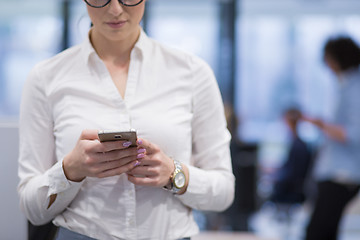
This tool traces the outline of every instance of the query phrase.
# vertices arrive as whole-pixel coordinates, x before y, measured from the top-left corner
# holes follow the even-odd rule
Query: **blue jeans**
[[[96,239],[83,235],[79,233],[74,232],[62,227],[59,227],[58,232],[56,238],[56,240],[91,240],[96,240]]]
[[[56,238],[56,240],[97,240],[95,239],[90,237],[74,232],[62,227],[59,227],[58,232]],[[190,240],[190,238],[181,238],[183,239],[178,239],[181,240]]]

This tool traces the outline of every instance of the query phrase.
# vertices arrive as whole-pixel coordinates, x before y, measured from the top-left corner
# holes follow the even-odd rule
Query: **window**
[[[219,32],[218,9],[218,1],[202,0],[195,1],[191,0],[180,1],[168,0],[164,1],[156,0],[148,2],[147,15],[147,21],[146,26],[148,35],[168,45],[174,47],[194,53],[203,59],[217,72],[216,66],[217,56],[217,41]]]
[[[59,15],[59,9],[58,2],[41,0],[28,2],[23,0],[9,1],[0,8],[0,119],[17,119],[20,103],[22,86],[31,68],[38,62],[55,54],[60,48],[62,32],[62,21]]]
[[[235,103],[236,111],[241,123],[238,132],[241,139],[251,142],[274,141],[279,141],[284,132],[281,128],[280,117],[284,108],[290,105],[299,105],[306,113],[323,117],[330,117],[333,108],[334,90],[334,77],[325,66],[322,59],[322,52],[323,46],[328,37],[335,34],[347,34],[360,42],[360,17],[356,15],[360,8],[360,3],[356,1],[332,1],[332,4],[326,4],[322,1],[281,1],[247,0],[243,0],[239,7],[239,12],[237,22],[237,40],[238,44],[237,55],[236,98]],[[308,127],[304,126],[302,133],[310,140],[315,138],[314,132]]]
[[[327,4],[323,1],[289,0],[276,0],[272,1],[260,0],[242,0],[239,6],[237,22],[237,70],[235,84],[235,111],[240,121],[238,132],[239,138],[245,142],[253,142],[259,145],[258,159],[261,177],[258,182],[258,191],[260,195],[265,196],[271,191],[271,182],[268,177],[284,160],[287,149],[287,129],[281,118],[281,113],[287,107],[295,105],[300,107],[302,111],[311,116],[327,118],[331,117],[336,97],[335,89],[336,81],[334,76],[325,65],[322,58],[324,44],[328,37],[337,34],[348,34],[360,43],[360,18],[358,14],[360,7],[360,1],[345,0],[335,0]],[[305,123],[300,126],[299,132],[303,139],[316,146],[320,135],[314,127]]]

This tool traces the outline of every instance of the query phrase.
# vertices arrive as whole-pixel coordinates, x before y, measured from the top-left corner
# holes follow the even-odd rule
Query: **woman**
[[[360,100],[360,73],[359,69],[360,59],[360,49],[351,38],[344,37],[330,39],[326,44],[324,50],[324,59],[329,68],[336,74],[339,81],[339,98],[333,121],[327,122],[320,119],[306,117],[303,119],[318,127],[326,135],[326,140],[324,145],[320,152],[316,163],[315,176],[318,182],[318,194],[310,221],[307,228],[306,237],[307,240],[318,239],[324,240],[337,239],[339,223],[343,214],[345,208],[351,200],[355,197],[359,190],[360,182]]]
[[[29,220],[34,224],[43,224],[51,220],[60,227],[57,239],[73,239],[77,237],[87,239],[179,239],[191,237],[199,232],[190,209],[221,211],[228,207],[234,199],[234,177],[232,173],[229,146],[230,135],[227,130],[220,93],[212,71],[203,61],[194,56],[168,48],[147,37],[139,25],[145,11],[145,0],[86,0],[87,10],[93,25],[89,32],[89,38],[81,44],[73,47],[37,65],[30,74],[24,88],[20,118],[19,194],[21,207]],[[138,136],[137,147],[133,148],[128,141],[99,142],[98,134],[99,130],[125,130],[136,129]],[[179,171],[186,180],[180,187],[173,184]]]

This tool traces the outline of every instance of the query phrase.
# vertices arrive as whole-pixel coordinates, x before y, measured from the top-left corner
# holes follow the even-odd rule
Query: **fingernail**
[[[135,167],[140,165],[140,162],[139,161],[135,161],[134,166]]]
[[[138,145],[141,145],[143,143],[141,139],[138,139],[137,142]]]
[[[142,152],[141,154],[139,154],[138,153],[137,158],[143,158],[145,156]]]
[[[123,145],[125,147],[129,147],[132,143],[128,141],[129,142],[124,142]]]
[[[143,148],[141,148],[137,150],[137,153],[145,153],[146,150]]]

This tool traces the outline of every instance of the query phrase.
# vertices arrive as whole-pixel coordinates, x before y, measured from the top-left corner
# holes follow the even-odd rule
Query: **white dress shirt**
[[[125,95],[122,99],[107,69],[96,53],[88,39],[81,44],[73,47],[39,64],[31,71],[24,87],[20,117],[19,195],[21,207],[28,219],[35,224],[42,224],[52,220],[57,225],[88,236],[99,239],[176,239],[195,235],[199,231],[191,213],[191,209],[218,211],[222,211],[232,203],[234,195],[234,177],[232,173],[229,146],[230,135],[227,129],[221,97],[215,77],[206,63],[193,55],[166,47],[149,38],[142,30],[139,39],[131,53],[131,58]],[[188,166],[189,170],[189,183],[186,194],[176,195],[161,188],[136,186],[128,181],[125,174],[101,179],[88,177],[79,183],[67,180],[62,169],[62,160],[74,147],[83,129],[114,130],[127,130],[131,128],[137,130],[138,137],[146,139],[160,146],[165,153]],[[58,194],[55,202],[48,209],[49,199],[51,194]]]

